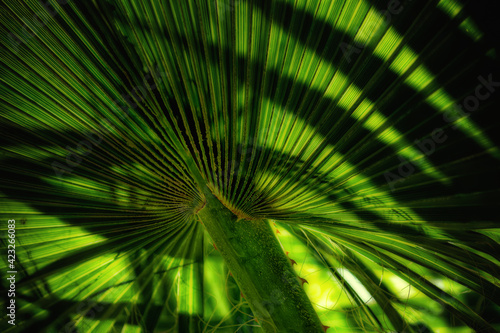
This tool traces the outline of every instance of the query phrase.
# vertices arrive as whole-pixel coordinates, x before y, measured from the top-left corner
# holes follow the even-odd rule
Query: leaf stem
[[[314,333],[323,332],[322,324],[300,283],[288,258],[283,251],[267,220],[248,220],[240,219],[227,208],[205,187],[206,204],[198,213],[212,239],[223,257],[258,321],[265,332],[281,332]]]

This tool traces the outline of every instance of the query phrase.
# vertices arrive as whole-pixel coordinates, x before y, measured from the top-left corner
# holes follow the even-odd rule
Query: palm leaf
[[[1,271],[16,270],[16,326],[4,315],[1,331],[94,332],[271,332],[274,324],[291,332],[298,329],[283,313],[293,313],[293,308],[311,319],[311,331],[318,331],[319,321],[331,331],[360,332],[494,332],[500,328],[499,273],[498,184],[499,151],[494,114],[499,101],[498,30],[491,2],[433,1],[252,1],[234,0],[169,2],[124,0],[94,2],[40,1],[1,2],[1,135],[0,144],[2,221],[16,219],[16,258],[13,265],[4,254]],[[296,263],[292,279],[280,277],[281,272],[293,272],[285,253]],[[2,237],[2,253],[7,253],[9,240]],[[257,229],[263,239],[245,238]],[[264,238],[276,247],[258,248]],[[251,253],[267,254],[272,262]],[[230,239],[221,237],[226,227]],[[2,309],[11,301],[2,299]],[[1,285],[9,290],[6,278]]]

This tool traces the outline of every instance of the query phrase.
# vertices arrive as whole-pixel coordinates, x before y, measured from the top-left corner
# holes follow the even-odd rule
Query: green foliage
[[[500,73],[495,12],[489,1],[463,3],[457,0],[410,1],[340,0],[306,0],[72,1],[3,0],[0,13],[0,130],[1,260],[2,288],[7,290],[7,220],[16,219],[16,327],[2,311],[1,332],[262,332],[262,327],[242,293],[227,264],[231,257],[216,250],[216,232],[203,225],[203,211],[208,192],[241,221],[269,223],[283,249],[281,263],[287,251],[298,277],[308,280],[302,286],[323,325],[331,332],[492,332],[500,329],[500,238],[498,213],[500,152],[497,138]],[[292,306],[279,290],[266,301],[271,308]],[[9,301],[3,291],[2,310]]]

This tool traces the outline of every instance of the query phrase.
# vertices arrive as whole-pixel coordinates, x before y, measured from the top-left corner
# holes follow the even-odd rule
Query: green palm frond
[[[5,1],[1,3],[0,137],[2,244],[2,332],[322,332],[322,328],[331,332],[495,332],[500,329],[500,237],[498,213],[500,153],[495,113],[499,104],[500,74],[498,40],[500,36],[492,1],[431,0],[427,1],[323,0],[55,1]],[[8,271],[15,271],[15,326],[6,308],[10,304]],[[15,220],[15,261],[8,258],[8,220]]]

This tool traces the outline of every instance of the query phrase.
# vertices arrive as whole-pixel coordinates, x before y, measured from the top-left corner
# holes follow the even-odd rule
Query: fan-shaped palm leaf
[[[2,331],[93,332],[320,332],[324,330],[352,332],[493,332],[500,327],[498,206],[500,153],[494,133],[499,129],[494,117],[499,97],[498,35],[489,1],[463,3],[457,0],[410,1],[195,0],[191,1],[36,1],[2,1],[1,22],[1,161],[2,233],[8,236],[9,220],[15,220],[15,243],[2,236],[2,272],[15,275],[15,296],[9,280],[2,278],[4,310],[15,298],[15,317],[2,315]],[[15,244],[15,260],[6,254]]]

